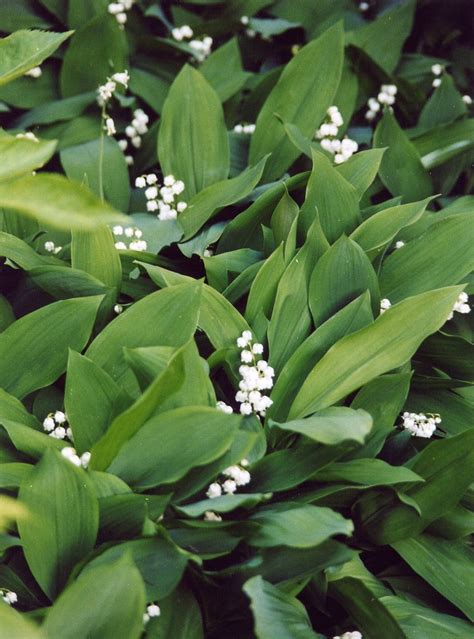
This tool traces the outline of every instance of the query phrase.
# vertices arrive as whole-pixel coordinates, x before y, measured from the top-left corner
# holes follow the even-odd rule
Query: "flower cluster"
[[[466,314],[470,313],[471,309],[470,305],[468,303],[468,296],[466,292],[461,292],[458,297],[455,303],[452,311],[448,317],[448,320],[453,318],[455,312],[462,314]]]
[[[56,246],[54,242],[52,241],[46,241],[44,244],[44,248],[47,252],[55,254],[57,254],[62,250],[62,246]]]
[[[25,76],[34,78],[36,79],[42,76],[42,70],[40,66],[36,66],[31,69],[24,74]]]
[[[77,453],[76,449],[72,447],[64,447],[61,451],[61,453],[65,458],[76,466],[81,468],[87,469],[91,457],[91,453],[87,451],[80,456]]]
[[[392,307],[390,300],[387,298],[382,298],[380,302],[380,314],[382,314],[386,311]]]
[[[115,237],[123,237],[124,241],[120,240],[115,242],[115,248],[118,250],[124,250],[147,251],[147,242],[141,239],[143,234],[139,228],[135,227],[122,227],[121,225],[117,225],[112,228],[113,233]],[[125,241],[129,240],[128,247]]]
[[[333,637],[333,639],[362,639],[362,634],[358,631],[347,631],[342,635],[338,635]]]
[[[336,164],[341,164],[351,157],[358,149],[358,143],[347,137],[341,140],[336,138],[340,128],[343,124],[343,118],[337,106],[331,106],[327,111],[326,120],[315,133],[315,138],[320,140],[321,148],[334,155],[334,160]]]
[[[173,37],[176,41],[180,42],[184,40],[189,40],[193,37],[194,33],[192,29],[189,25],[185,25],[173,28],[171,33]]]
[[[57,411],[49,413],[43,421],[43,428],[50,436],[61,440],[68,439],[72,441],[73,437],[72,431],[69,426],[67,421],[67,417],[64,412],[57,410]]]
[[[222,520],[222,516],[218,515],[218,514],[212,511],[206,511],[203,518],[205,522],[206,521],[221,522]]]
[[[240,123],[242,124],[236,124],[233,129],[234,132],[238,134],[245,134],[250,135],[254,133],[255,131],[256,125],[254,124],[246,124]]]
[[[104,85],[100,85],[97,90],[97,101],[100,107],[104,107],[113,97],[117,89],[118,83],[127,89],[130,78],[127,69],[123,72],[118,72],[112,75],[112,77],[107,79],[106,83]]]
[[[403,428],[410,431],[412,436],[415,436],[425,438],[431,438],[436,429],[437,425],[442,421],[439,414],[430,414],[426,415],[422,413],[418,414],[417,413],[403,412],[402,417],[403,422],[402,424]]]
[[[241,336],[237,340],[237,346],[242,349],[241,354],[241,358],[242,364],[239,368],[239,372],[243,379],[239,382],[239,390],[235,396],[236,401],[240,403],[240,411],[242,415],[258,414],[264,418],[267,409],[273,404],[271,399],[260,392],[263,390],[270,390],[273,386],[274,369],[263,359],[257,359],[263,352],[263,345],[259,343],[253,343],[253,337],[251,331],[244,331]]]
[[[367,103],[368,107],[365,117],[368,121],[372,121],[380,111],[382,105],[392,106],[395,102],[395,97],[398,91],[397,85],[390,84],[386,85],[381,85],[377,98],[370,97]]]
[[[222,401],[218,401],[216,404],[216,408],[226,414],[232,414],[233,410],[231,406]]]
[[[154,604],[150,604],[148,605],[147,606],[146,611],[143,615],[143,622],[145,625],[149,622],[151,618],[157,617],[161,615],[161,611],[158,605]]]
[[[401,249],[404,245],[405,247],[405,242],[401,240],[397,240],[395,244],[395,249]]]
[[[131,9],[133,5],[135,0],[120,0],[119,2],[115,2],[109,3],[108,8],[108,13],[114,16],[119,26],[123,29],[124,25],[127,21],[127,12]]]
[[[251,480],[251,476],[249,472],[246,468],[248,465],[248,461],[244,459],[240,463],[240,465],[233,465],[223,470],[221,474],[227,478],[214,482],[209,485],[206,495],[209,499],[220,497],[223,493],[228,494],[234,494],[239,486],[247,485]]]
[[[444,66],[438,63],[432,65],[431,70],[435,77],[433,80],[432,85],[435,89],[436,88],[440,86],[442,80],[440,76],[441,76],[444,71]]]
[[[16,593],[8,589],[4,588],[0,588],[0,595],[5,603],[9,605],[13,605],[18,602],[18,597]]]
[[[196,39],[192,39],[194,34],[192,28],[188,25],[184,25],[182,26],[173,28],[171,32],[172,37],[178,42],[186,41],[189,46],[193,51],[197,59],[201,62],[210,55],[212,47],[213,41],[212,37],[206,36],[202,40]]]
[[[185,184],[180,180],[176,180],[173,175],[168,175],[163,178],[163,186],[159,187],[157,175],[153,173],[137,177],[134,185],[138,188],[145,188],[145,196],[147,200],[147,210],[150,212],[160,211],[157,216],[159,220],[171,220],[177,218],[178,213],[183,212],[187,207],[187,202],[174,200],[185,190]]]
[[[34,142],[39,142],[39,140],[33,132],[28,131],[24,133],[19,133],[14,136],[18,139],[27,139]]]
[[[148,129],[149,116],[141,109],[136,109],[133,113],[133,118],[130,125],[125,128],[125,134],[130,141],[131,146],[137,149],[141,147],[142,141],[142,136],[147,133]],[[128,139],[123,138],[123,139],[118,140],[118,144],[123,153],[127,150],[129,143]],[[131,165],[134,161],[132,155],[128,155],[125,157],[127,164]]]

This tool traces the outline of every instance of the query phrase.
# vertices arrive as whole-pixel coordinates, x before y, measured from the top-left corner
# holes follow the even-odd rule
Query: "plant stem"
[[[105,140],[103,123],[104,123],[106,116],[105,104],[102,106],[101,123],[100,143],[99,150],[99,163],[98,172],[99,188],[99,192],[100,198],[102,202],[104,201],[103,180],[103,172],[104,150],[104,138]]]

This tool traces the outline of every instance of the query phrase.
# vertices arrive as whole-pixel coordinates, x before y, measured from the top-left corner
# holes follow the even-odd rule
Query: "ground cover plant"
[[[474,430],[472,385],[474,198],[471,194],[474,127],[471,96],[474,56],[469,41],[470,3],[427,0],[179,0],[3,0],[0,4],[0,584],[0,639],[194,639],[241,638],[448,639],[473,637]]]

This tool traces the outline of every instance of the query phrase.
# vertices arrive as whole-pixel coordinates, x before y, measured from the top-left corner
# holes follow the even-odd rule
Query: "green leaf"
[[[121,635],[131,639],[139,639],[143,632],[143,615],[146,605],[145,589],[140,573],[131,559],[125,557],[114,562],[85,571],[67,588],[48,611],[44,627],[50,637],[59,636],[65,639],[78,639],[83,636],[92,639],[115,639]],[[81,601],[79,609],[77,603]]]
[[[388,243],[392,241],[399,231],[405,227],[410,225],[419,220],[432,198],[427,198],[423,201],[390,207],[372,215],[353,231],[350,238],[359,244],[371,258],[375,257]]]
[[[401,249],[394,252],[384,261],[380,279],[381,294],[393,303],[398,301],[408,296],[417,294],[427,290],[461,282],[474,269],[474,253],[471,238],[472,220],[471,215],[462,214],[447,217],[430,226],[422,236],[408,243]]]
[[[160,600],[160,617],[155,621],[151,620],[149,626],[152,639],[167,639],[172,636],[175,639],[204,639],[203,626],[201,615],[200,608],[191,590],[181,584],[173,593],[164,599]]]
[[[55,140],[47,141],[43,140],[39,141],[32,140],[25,138],[19,138],[7,136],[2,136],[0,139],[0,156],[2,160],[0,167],[0,180],[14,178],[42,167],[53,155],[57,144]]]
[[[328,158],[321,153],[313,150],[313,168],[307,186],[305,201],[299,216],[309,221],[304,221],[307,229],[315,217],[315,209],[317,209],[321,226],[328,241],[332,243],[344,233],[349,233],[356,227],[360,220],[359,205],[359,197],[356,190],[331,164]]]
[[[136,383],[123,354],[122,347],[134,348],[148,346],[181,346],[189,340],[196,330],[200,303],[201,285],[198,281],[194,283],[171,287],[151,294],[136,303],[112,321],[96,338],[87,350],[86,355],[122,386],[129,390],[136,388]]]
[[[361,49],[375,61],[387,74],[391,74],[395,69],[399,60],[404,42],[410,33],[412,26],[415,6],[416,4],[413,0],[409,0],[393,7],[393,9],[385,12],[376,19],[367,23],[362,27],[349,33],[347,42]]]
[[[213,89],[200,73],[188,65],[185,65],[172,84],[163,108],[158,141],[158,155],[164,174],[171,174],[184,181],[186,188],[184,192],[188,199],[209,186],[227,178],[229,170],[229,151],[227,134],[222,107],[219,99]]]
[[[345,306],[367,290],[369,291],[372,308],[375,314],[378,310],[380,301],[377,276],[368,258],[358,244],[342,235],[323,255],[318,261],[311,276],[309,287],[309,304],[315,326],[318,326],[328,319]]]
[[[84,24],[88,22],[100,13],[105,13],[107,6],[107,0],[69,0],[67,23],[70,27],[75,29],[79,28]]]
[[[458,639],[463,636],[468,637],[472,630],[472,624],[462,619],[446,614],[438,612],[431,607],[429,608],[408,600],[393,596],[386,596],[380,600],[396,619],[409,639],[426,639],[426,637],[436,637],[438,639]]]
[[[317,639],[322,636],[312,630],[310,621],[305,608],[295,597],[290,596],[264,580],[260,576],[256,576],[246,582],[243,587],[245,594],[249,597],[255,625],[255,634],[258,639],[300,639]]]
[[[312,369],[325,353],[339,340],[347,334],[354,332],[371,323],[373,320],[368,293],[362,295],[333,316],[306,339],[292,355],[286,363],[277,379],[271,396],[274,403],[268,412],[270,417],[283,421],[288,414],[292,402],[298,391]]]
[[[249,74],[243,70],[238,42],[236,38],[232,38],[213,52],[200,66],[200,70],[202,74],[213,88],[222,102],[226,101],[241,89],[245,83]]]
[[[73,229],[91,229],[102,223],[127,223],[128,218],[117,212],[107,204],[102,202],[87,189],[73,182],[58,174],[43,174],[26,176],[11,180],[0,181],[0,207],[11,209],[36,220],[53,228],[69,231]]]
[[[196,406],[179,408],[159,414],[145,423],[140,429],[122,448],[109,467],[109,471],[117,475],[139,490],[174,482],[182,478],[191,468],[209,463],[224,454],[230,447],[241,419],[239,415],[226,415],[217,409]]]
[[[11,395],[1,388],[0,389],[0,420],[6,419],[21,423],[34,429],[40,429],[40,422],[31,414],[27,411],[22,402],[12,395]]]
[[[82,574],[94,573],[99,566],[112,565],[120,558],[131,556],[145,583],[147,601],[158,601],[167,596],[174,590],[180,581],[188,561],[188,555],[160,532],[162,535],[124,542],[107,548],[84,567]]]
[[[7,391],[20,398],[39,388],[42,388],[54,382],[65,370],[67,359],[67,348],[73,348],[80,351],[88,341],[102,297],[84,297],[82,298],[60,301],[46,306],[21,318],[0,334],[0,385]]]
[[[460,287],[451,287],[429,292],[407,299],[388,310],[369,326],[340,340],[320,361],[309,374],[293,402],[289,414],[290,418],[303,417],[333,404],[372,379],[405,363],[414,353],[423,340],[442,326],[451,310],[460,291]],[[411,331],[405,330],[408,324]]]
[[[86,272],[96,278],[110,288],[115,288],[119,293],[122,277],[122,272],[119,252],[115,249],[114,240],[111,230],[105,224],[97,227],[94,231],[76,230],[72,232],[71,255],[71,261],[72,267]]]
[[[354,460],[334,463],[317,473],[317,480],[325,482],[338,481],[345,481],[353,483],[373,486],[380,485],[389,485],[398,483],[423,482],[423,478],[404,466],[392,466],[381,460],[377,459],[356,459]]]
[[[334,535],[341,534],[351,536],[354,527],[351,521],[344,518],[338,513],[328,508],[322,508],[311,505],[301,505],[289,502],[281,502],[277,504],[262,508],[255,514],[251,516],[250,520],[256,522],[259,526],[249,539],[250,544],[257,547],[290,546],[300,548],[310,548],[318,545]]]
[[[372,418],[365,410],[355,410],[344,407],[332,407],[318,412],[307,418],[281,423],[270,420],[268,426],[303,435],[313,441],[328,445],[337,445],[348,440],[357,442],[362,444],[372,428]]]
[[[246,318],[250,324],[254,324],[261,312],[267,318],[271,317],[274,302],[280,280],[285,270],[286,266],[284,255],[284,245],[280,244],[276,250],[270,255],[261,267],[253,281],[249,292],[246,309]]]
[[[184,232],[184,241],[196,234],[205,223],[224,207],[237,202],[250,194],[261,178],[266,161],[266,156],[254,166],[247,168],[243,173],[229,180],[225,179],[209,186],[190,199],[187,209],[179,217],[179,223]]]
[[[0,606],[0,626],[2,639],[47,639],[40,628],[36,626],[33,622],[10,606],[2,603]]]
[[[105,137],[102,142],[98,138],[81,144],[70,146],[60,151],[61,163],[68,178],[85,185],[97,196],[101,197],[101,190],[100,175],[102,170],[102,187],[105,198],[113,207],[120,211],[127,212],[129,207],[130,191],[128,170],[123,153],[120,149],[116,140],[110,137]],[[100,150],[103,143],[103,151]]]
[[[127,67],[127,42],[124,30],[121,30],[114,16],[110,15],[103,15],[95,18],[85,24],[77,30],[65,54],[59,78],[62,97],[66,98],[75,95],[96,89],[106,81],[107,77],[116,72],[123,72]]]
[[[226,513],[241,508],[251,509],[264,500],[269,498],[272,494],[255,493],[249,494],[241,493],[237,493],[232,495],[224,495],[210,499],[205,499],[195,503],[184,506],[174,506],[175,510],[189,517],[201,517],[207,511],[212,511],[220,513]],[[8,467],[13,464],[7,464]],[[17,466],[17,464],[12,465]]]
[[[385,149],[371,149],[359,152],[355,154],[343,163],[335,167],[338,172],[355,188],[360,198],[362,197],[377,176],[385,151]]]
[[[252,165],[268,153],[272,155],[265,169],[264,178],[267,182],[282,175],[298,156],[299,152],[287,137],[284,128],[276,116],[282,121],[296,125],[305,136],[312,136],[316,128],[324,118],[336,92],[342,72],[343,54],[343,31],[340,23],[328,30],[315,40],[304,46],[285,67],[277,83],[266,100],[258,116],[256,130],[251,139],[249,160]]]
[[[423,165],[416,149],[399,125],[390,110],[385,110],[384,114],[377,126],[374,135],[374,147],[388,147],[383,157],[379,174],[382,181],[393,196],[402,195],[404,201],[410,201],[419,200],[427,197],[433,193],[433,187],[430,178]]]
[[[50,599],[54,598],[64,586],[72,569],[94,546],[98,527],[98,503],[85,473],[55,451],[49,449],[20,487],[19,499],[29,510],[30,516],[18,522],[18,526],[25,556],[31,571],[42,589]]]
[[[449,74],[444,73],[441,79],[441,84],[436,89],[426,103],[421,113],[417,127],[423,130],[430,129],[440,125],[447,124],[466,114],[467,108],[458,90],[456,89],[453,78]]]
[[[422,160],[423,166],[427,169],[431,169],[438,166],[464,152],[470,149],[474,146],[474,119],[464,119],[450,124],[439,126],[423,135],[414,139],[413,143],[417,150]]]
[[[110,376],[102,369],[89,359],[74,351],[70,351],[68,361],[65,394],[64,400],[69,423],[73,432],[75,446],[80,453],[87,451],[103,436],[111,421],[117,403],[123,392]]]
[[[429,535],[420,535],[420,536],[397,541],[393,546],[399,555],[408,563],[411,568],[463,612],[470,620],[474,622],[474,607],[471,595],[473,552],[469,546],[462,541],[443,540]]]
[[[0,86],[4,85],[13,80],[24,75],[27,71],[40,64],[48,57],[66,40],[71,36],[73,32],[57,33],[36,30],[36,31],[19,30],[7,37],[0,40]]]

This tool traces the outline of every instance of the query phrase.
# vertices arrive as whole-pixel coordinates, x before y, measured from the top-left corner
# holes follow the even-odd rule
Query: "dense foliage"
[[[474,155],[474,120],[470,118],[474,54],[468,39],[471,3],[427,0],[122,0],[1,0],[0,11],[0,399],[0,639],[274,638],[452,639],[474,637],[473,570],[470,536],[474,531],[473,326],[468,294],[473,291],[474,202],[470,169]]]

